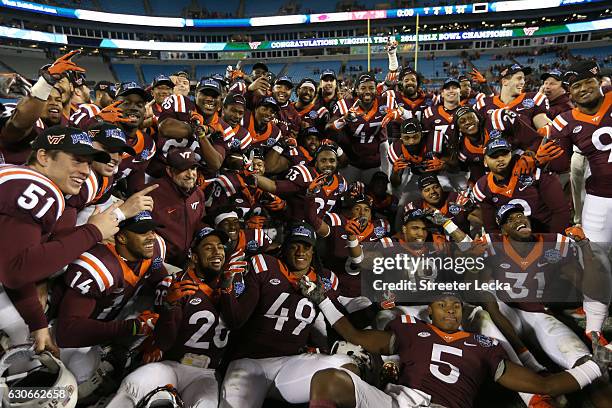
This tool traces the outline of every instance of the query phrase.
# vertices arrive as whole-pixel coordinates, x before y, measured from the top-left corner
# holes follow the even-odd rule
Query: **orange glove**
[[[352,220],[348,220],[348,221],[344,227],[345,231],[349,234],[352,235],[359,236],[361,232],[361,227],[359,221],[356,219],[350,219]]]
[[[425,162],[426,167],[426,171],[432,171],[430,172],[442,170],[445,164],[445,162],[436,157],[433,157],[432,159]]]
[[[202,126],[206,125],[205,121],[203,116],[196,111],[191,111],[190,114],[190,123],[194,126]]]
[[[80,54],[80,50],[74,50],[58,58],[47,70],[50,75],[61,75],[67,71],[86,72],[84,68],[80,67],[74,63],[71,59],[74,55]]]
[[[267,220],[267,218],[263,216],[257,215],[250,217],[246,222],[246,227],[250,229],[263,229],[264,225]]]
[[[172,305],[176,305],[182,298],[194,295],[197,291],[198,287],[194,281],[188,279],[186,280],[178,281],[174,281],[168,290],[166,297],[164,301]]]
[[[279,211],[283,210],[286,206],[286,201],[275,195],[271,194],[270,194],[272,201],[265,204],[264,205],[265,208],[270,210],[273,211]]]
[[[388,291],[383,293],[383,299],[380,303],[381,308],[385,310],[391,309],[395,307],[395,305],[396,295],[392,292]]]
[[[153,339],[154,338],[150,337],[145,340],[141,346],[142,352],[142,359],[144,363],[149,363],[156,362],[161,360],[163,356],[163,352],[156,345],[155,347]]]
[[[124,117],[122,109],[118,108],[119,105],[121,105],[122,101],[116,101],[101,110],[96,116],[103,120],[103,121],[115,124],[118,123],[126,123],[131,121]]]
[[[481,256],[487,251],[488,247],[487,243],[486,242],[483,238],[477,236],[471,243],[471,248],[466,252],[474,256]]]
[[[296,147],[298,144],[296,139],[292,137],[287,137],[283,140],[285,140],[286,145],[292,147]]]
[[[540,145],[536,153],[536,160],[540,166],[559,157],[563,154],[564,150],[560,146],[556,145],[554,141],[550,140]]]
[[[147,336],[152,333],[158,318],[159,318],[159,314],[153,312],[149,310],[145,310],[138,315],[135,320],[134,325],[134,330],[132,334],[142,336]]]
[[[398,109],[390,109],[383,119],[381,126],[384,128],[391,122],[400,119],[402,115],[401,111]]]
[[[410,164],[405,160],[406,159],[401,158],[397,160],[396,160],[393,165],[393,171],[394,173],[398,173],[403,170],[409,167]]]
[[[472,79],[481,84],[487,82],[487,79],[475,68],[473,68],[471,73],[470,71],[469,75],[473,78]]]
[[[536,164],[535,160],[531,157],[527,155],[522,155],[515,164],[513,171],[513,176],[532,175],[536,168]]]
[[[554,408],[555,406],[553,402],[553,400],[550,396],[546,395],[535,394],[531,398],[529,402],[528,408]]]
[[[307,191],[307,196],[312,196],[316,194],[320,191],[320,189],[324,184],[328,174],[324,173],[323,173],[319,175],[309,184]]]
[[[608,346],[608,341],[604,338],[602,334],[598,332],[596,332],[598,336],[598,339],[596,339],[598,344],[604,347]],[[591,343],[593,342],[592,333],[590,332],[585,332],[585,336],[588,338]]]
[[[565,229],[565,235],[566,235],[571,238],[575,241],[581,241],[586,239],[585,233],[584,233],[583,229],[579,226],[573,226]]]
[[[230,71],[230,80],[232,81],[238,78],[243,78],[245,74],[241,70],[237,69]]]

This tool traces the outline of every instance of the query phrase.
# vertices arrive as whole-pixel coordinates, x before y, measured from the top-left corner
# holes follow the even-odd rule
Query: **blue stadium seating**
[[[122,82],[132,81],[139,82],[138,76],[134,64],[112,64],[119,81]]]
[[[103,0],[98,2],[104,11],[109,12],[126,14],[141,15],[145,15],[144,5],[142,0],[132,0],[128,1],[122,0]],[[178,12],[180,13],[180,9]]]
[[[196,80],[204,76],[210,76],[214,74],[220,74],[225,75],[227,65],[222,65],[216,64],[218,65],[198,65],[196,68]]]

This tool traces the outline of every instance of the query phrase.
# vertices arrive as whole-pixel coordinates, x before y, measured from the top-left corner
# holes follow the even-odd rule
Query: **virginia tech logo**
[[[47,136],[49,144],[53,145],[57,145],[58,144],[64,139],[65,135],[49,135]]]

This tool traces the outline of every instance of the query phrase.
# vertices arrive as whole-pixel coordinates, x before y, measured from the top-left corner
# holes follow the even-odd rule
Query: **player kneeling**
[[[216,370],[222,358],[228,341],[229,331],[225,326],[216,305],[221,290],[229,290],[230,283],[220,282],[225,260],[224,245],[230,240],[224,232],[210,228],[204,228],[198,234],[191,266],[180,274],[181,279],[173,283],[168,292],[153,335],[153,343],[145,354],[145,361],[159,360],[163,354],[166,360],[145,365],[133,372],[124,379],[117,394],[107,407],[133,407],[159,387],[170,384],[175,387],[187,406],[192,407],[217,407],[219,386],[216,377]]]
[[[560,373],[543,377],[528,369],[511,362],[498,341],[483,335],[467,333],[459,330],[462,319],[462,302],[454,293],[442,293],[434,298],[429,307],[432,324],[427,324],[409,315],[400,316],[390,323],[387,331],[355,329],[346,317],[323,306],[324,313],[334,329],[350,342],[360,345],[370,352],[383,355],[400,354],[400,369],[399,384],[389,384],[384,392],[368,384],[348,369],[326,369],[315,374],[311,382],[311,395],[310,408],[353,407],[412,407],[443,406],[449,408],[472,406],[481,384],[490,376],[502,386],[515,391],[554,396],[579,390],[606,374],[612,359],[612,352],[593,341],[594,356],[582,364]],[[309,291],[309,296],[313,301],[323,299],[321,305],[330,301],[321,296],[321,287]]]

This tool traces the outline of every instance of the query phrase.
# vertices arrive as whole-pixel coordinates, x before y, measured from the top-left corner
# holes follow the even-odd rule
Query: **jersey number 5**
[[[462,355],[462,350],[454,347],[438,344],[433,344],[431,359],[430,370],[431,374],[442,381],[449,384],[453,384],[458,381],[460,373],[459,368],[448,362],[442,360],[442,353],[452,354],[461,357]],[[445,371],[451,370],[449,374],[444,374],[440,369],[441,365],[446,367]]]
[[[26,210],[31,210],[35,208],[39,203],[40,199],[45,197],[46,193],[44,189],[33,183],[31,183],[24,191],[17,201],[18,206]],[[36,218],[40,218],[44,216],[49,210],[55,201],[55,199],[51,197],[47,197],[46,201],[40,210],[34,215]]]

